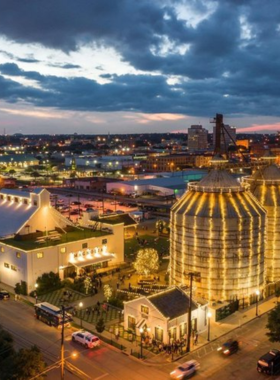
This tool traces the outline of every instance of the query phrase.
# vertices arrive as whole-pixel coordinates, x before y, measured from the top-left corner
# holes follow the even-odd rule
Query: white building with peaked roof
[[[78,273],[84,270],[90,270],[103,271],[110,266],[114,267],[124,261],[124,223],[120,220],[108,229],[105,222],[97,228],[82,228],[76,226],[51,206],[49,192],[45,189],[40,188],[30,192],[6,189],[0,190],[0,212],[2,216],[2,222],[0,226],[0,281],[14,287],[17,282],[25,281],[29,291],[33,290],[38,277],[45,273],[52,271],[59,274],[62,280],[74,272]]]
[[[127,331],[130,329],[135,331],[136,335],[140,335],[140,329],[148,331],[151,338],[163,343],[169,343],[171,339],[176,340],[182,340],[188,331],[188,317],[190,300],[188,295],[179,287],[172,287],[159,293],[148,296],[143,296],[130,301],[124,302],[124,327]],[[206,329],[207,325],[208,302],[204,301],[198,302],[192,299],[191,316],[192,330],[200,333]]]

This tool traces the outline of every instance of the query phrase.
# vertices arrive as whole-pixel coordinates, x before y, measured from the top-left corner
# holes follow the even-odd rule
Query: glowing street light
[[[83,302],[81,302],[79,303],[80,313],[81,311],[80,318],[80,325],[82,329],[82,312]]]

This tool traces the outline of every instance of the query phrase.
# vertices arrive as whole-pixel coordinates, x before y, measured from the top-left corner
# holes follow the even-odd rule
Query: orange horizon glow
[[[237,133],[250,132],[261,132],[266,133],[276,131],[280,131],[280,123],[277,123],[273,124],[265,124],[261,125],[253,124],[252,126],[241,128],[237,128]]]

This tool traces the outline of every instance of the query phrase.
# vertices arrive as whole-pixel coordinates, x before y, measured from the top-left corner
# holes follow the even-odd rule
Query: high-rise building
[[[204,128],[200,125],[192,125],[188,130],[188,147],[189,151],[194,151],[203,150],[207,149],[208,145],[207,137],[208,135],[208,130]]]

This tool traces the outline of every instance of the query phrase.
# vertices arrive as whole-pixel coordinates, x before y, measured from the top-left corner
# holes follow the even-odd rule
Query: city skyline
[[[242,1],[203,1],[167,0],[154,2],[123,0],[113,3],[109,1],[83,1],[83,6],[71,0],[45,3],[12,2],[0,4],[0,130],[10,134],[20,132],[24,134],[38,133],[136,133],[186,131],[193,124],[200,124],[211,132],[213,126],[209,121],[218,113],[223,113],[226,123],[236,127],[238,132],[275,132],[280,130],[278,77],[279,67],[277,54],[279,42],[279,7],[276,0],[270,1],[269,6],[260,0]]]

